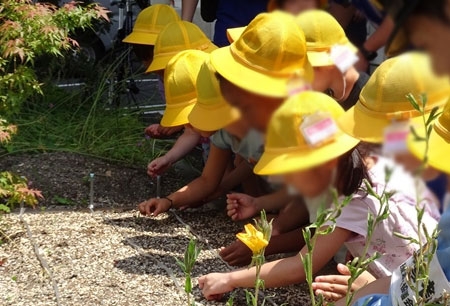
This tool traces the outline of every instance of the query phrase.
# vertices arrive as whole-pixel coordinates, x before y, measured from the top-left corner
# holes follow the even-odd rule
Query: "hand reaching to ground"
[[[227,195],[227,212],[228,216],[232,218],[232,220],[240,220],[247,219],[253,217],[257,212],[258,214],[258,209],[256,203],[256,198],[250,196],[245,194],[239,193],[233,193]]]
[[[166,198],[153,198],[151,199],[143,202],[138,205],[138,209],[142,215],[152,216],[156,217],[161,213],[165,212],[170,209],[171,205],[171,202]]]
[[[201,289],[204,296],[207,300],[217,300],[221,299],[224,294],[235,289],[229,284],[229,278],[227,273],[210,273],[210,274],[202,276],[198,279],[199,288]]]
[[[158,138],[170,136],[175,133],[183,129],[183,126],[168,127],[164,127],[159,124],[152,124],[145,129],[145,134],[153,138]]]
[[[316,295],[322,294],[326,300],[335,301],[345,297],[348,293],[348,280],[350,277],[350,272],[347,266],[342,264],[338,264],[337,269],[341,275],[325,275],[316,277],[312,287]],[[353,292],[363,287],[376,279],[368,272],[363,272],[363,274],[355,280],[356,281],[352,284],[351,291]]]
[[[242,242],[239,240],[237,240],[231,244],[227,247],[221,248],[219,254],[225,262],[226,261],[229,265],[236,266],[244,266],[250,264],[252,257],[252,253],[250,249]]]
[[[164,173],[171,165],[171,163],[165,155],[155,159],[148,164],[147,170],[147,174],[152,177],[155,177]]]

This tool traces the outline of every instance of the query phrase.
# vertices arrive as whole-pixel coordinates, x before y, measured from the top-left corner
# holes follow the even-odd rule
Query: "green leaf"
[[[406,95],[406,97],[415,110],[416,110],[422,113],[422,111],[415,98],[413,95],[413,94],[410,93]]]
[[[428,126],[440,115],[439,112],[439,107],[434,107],[431,111],[428,117],[426,122],[426,126]]]
[[[10,213],[10,208],[7,206],[3,204],[0,204],[0,212],[9,213]]]

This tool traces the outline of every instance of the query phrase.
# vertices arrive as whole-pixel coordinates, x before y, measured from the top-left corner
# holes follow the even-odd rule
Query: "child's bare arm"
[[[169,201],[162,199],[150,199],[139,204],[139,210],[143,213],[156,215],[168,210],[171,207],[180,209],[187,207],[192,204],[202,201],[217,188],[224,173],[231,155],[231,151],[220,149],[213,145],[211,145],[209,157],[201,175],[182,188],[166,197]]]
[[[254,286],[255,276],[255,269],[247,269],[239,270],[227,273],[215,273],[202,276],[199,280],[199,284],[205,297],[210,299],[227,292],[235,288],[248,288]],[[305,281],[305,274],[302,261],[298,255],[291,257],[267,263],[262,266],[260,277],[265,280],[265,288],[284,286]],[[316,244],[313,253],[313,273],[319,271],[332,257],[349,237],[352,233],[350,231],[340,228],[336,228],[334,232],[328,235],[317,237]],[[305,255],[307,251],[305,246],[300,253]]]

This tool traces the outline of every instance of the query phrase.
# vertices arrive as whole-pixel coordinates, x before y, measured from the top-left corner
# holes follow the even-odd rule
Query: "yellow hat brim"
[[[392,124],[392,120],[384,118],[375,118],[366,114],[361,110],[359,110],[359,101],[356,105],[351,108],[337,120],[337,122],[342,131],[353,137],[357,138],[363,141],[373,143],[382,143],[384,139],[384,132],[385,128]]]
[[[321,147],[314,148],[290,149],[289,148],[285,150],[281,149],[274,150],[266,149],[262,156],[254,168],[254,172],[259,175],[272,175],[289,173],[309,169],[322,164],[340,156],[355,147],[360,141],[343,133],[336,137],[334,141],[326,144]]]
[[[308,51],[307,53],[309,61],[313,67],[332,66],[336,65],[335,64],[331,58],[328,52],[324,52]]]
[[[247,91],[258,95],[277,98],[283,98],[288,96],[288,82],[292,77],[278,77],[267,75],[249,68],[245,65],[239,63],[233,56],[229,46],[218,49],[211,53],[211,63],[218,73],[230,82],[239,87]],[[314,74],[313,69],[308,60],[307,62],[304,73],[306,82],[311,82]]]
[[[450,163],[448,162],[448,158],[450,155],[450,143],[446,142],[440,135],[433,130],[430,136],[429,141],[428,160],[428,164],[432,167],[448,174],[450,174]],[[425,141],[417,141],[412,133],[409,134],[407,144],[409,149],[411,153],[419,159],[422,160],[424,159],[426,143]],[[423,127],[421,130],[416,128],[416,131],[421,135],[425,134]],[[423,122],[420,123],[423,125]]]
[[[178,106],[174,105],[167,105],[160,123],[164,127],[172,127],[184,125],[189,123],[188,117],[190,113],[195,105],[195,100]]]
[[[121,40],[126,43],[138,44],[147,45],[155,45],[156,39],[158,35],[157,33],[152,33],[136,32],[132,32],[125,39]]]
[[[216,131],[223,128],[232,123],[240,118],[240,114],[238,110],[225,103],[219,106],[212,107],[210,108],[201,106],[198,102],[193,108],[188,117],[190,124],[194,127],[202,131]]]
[[[232,43],[238,39],[242,34],[245,31],[246,27],[240,27],[236,28],[231,28],[227,29],[226,34],[227,34],[227,38],[230,43]]]
[[[330,55],[330,51],[315,51],[309,50],[311,51],[307,51],[308,58],[310,62],[313,67],[332,66],[336,65],[335,64]],[[346,46],[355,54],[357,54],[358,50],[352,43],[348,42],[348,43],[344,45]]]
[[[178,52],[174,52],[174,53],[167,54],[163,54],[155,55],[152,62],[148,68],[147,67],[146,73],[152,72],[165,69],[168,63]],[[199,50],[208,53],[210,53],[219,48],[210,42],[206,48]],[[192,50],[198,50],[196,49],[192,48],[194,49]],[[179,52],[183,51],[185,50],[181,50]]]

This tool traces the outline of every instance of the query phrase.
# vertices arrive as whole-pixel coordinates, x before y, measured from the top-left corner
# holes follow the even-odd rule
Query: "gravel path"
[[[0,246],[0,305],[58,305],[55,290],[59,293],[59,305],[186,305],[184,292],[182,286],[184,278],[175,262],[174,257],[181,257],[192,233],[186,225],[204,241],[203,249],[193,272],[195,277],[209,272],[226,271],[230,268],[222,262],[216,251],[219,247],[227,244],[234,240],[234,234],[242,228],[242,224],[231,223],[222,210],[212,207],[196,210],[164,214],[155,219],[139,217],[135,210],[120,209],[116,210],[98,210],[92,214],[85,210],[26,212],[23,217],[39,250],[39,257],[49,264],[50,274],[43,268],[35,253],[24,223],[20,222],[18,214],[2,216],[0,229],[7,227],[7,233],[13,240]],[[305,285],[297,285],[286,288],[264,291],[271,300],[267,305],[309,305]],[[224,305],[226,300],[219,302],[209,302],[203,299],[199,290],[196,286],[194,294],[196,301],[202,305]],[[242,290],[236,291],[235,305],[244,305],[244,294]],[[52,279],[56,284],[52,287]]]

